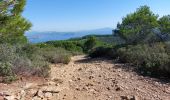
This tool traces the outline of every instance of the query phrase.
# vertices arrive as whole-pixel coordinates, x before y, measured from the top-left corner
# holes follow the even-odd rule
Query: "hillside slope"
[[[11,85],[7,85],[4,89],[0,89],[1,96],[6,89],[6,93],[10,96],[5,97],[12,98],[17,97],[16,94],[18,94],[18,98],[26,98],[26,100],[42,100],[42,98],[50,100],[169,100],[170,96],[170,84],[165,82],[150,78],[141,76],[132,71],[131,67],[126,66],[119,64],[113,64],[113,62],[109,60],[97,59],[89,59],[84,56],[76,56],[72,58],[72,61],[67,65],[52,65],[51,73],[50,78],[43,81],[32,81],[32,83],[26,82],[26,85],[22,87],[19,87],[22,82],[18,82]],[[19,89],[14,90],[14,86]],[[6,100],[11,100],[10,98]]]

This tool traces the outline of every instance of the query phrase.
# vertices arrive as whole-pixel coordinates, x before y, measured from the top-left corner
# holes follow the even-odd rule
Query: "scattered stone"
[[[42,99],[36,96],[35,98],[34,96],[32,100],[42,100]]]
[[[72,83],[74,81],[71,79],[67,82]]]
[[[80,81],[81,79],[82,78],[78,78],[76,79]]]
[[[107,90],[110,91],[111,90],[110,87],[107,87]]]
[[[34,84],[35,85],[36,84],[30,83],[26,83],[26,85],[22,88],[27,89],[31,88]]]
[[[77,100],[77,97],[74,96],[74,99]]]
[[[87,91],[88,89],[88,87],[86,86],[82,88],[83,90]]]
[[[141,100],[136,96],[132,96],[128,95],[130,96],[121,96],[121,100]]]
[[[122,89],[119,87],[118,87],[114,90],[119,91]]]
[[[101,63],[96,63],[96,65],[101,65]]]
[[[10,93],[6,91],[5,92],[1,92],[0,95],[1,96],[11,96],[11,93]]]
[[[56,82],[50,81],[51,82],[47,82],[47,85],[56,85]]]
[[[133,100],[142,100],[137,96],[133,96]]]
[[[112,98],[112,96],[108,96],[108,98]]]
[[[93,76],[89,76],[89,79],[93,79],[94,77]]]
[[[118,75],[119,77],[123,77],[123,76],[120,72]]]
[[[114,78],[112,81],[113,84],[117,84],[118,83]]]
[[[62,81],[64,80],[60,79],[55,78],[55,79],[52,80],[57,84],[62,84],[64,82]]]
[[[36,95],[37,91],[38,90],[32,89],[31,89],[27,91],[27,95],[32,96],[30,97],[34,97]]]
[[[131,95],[127,96],[128,100],[135,100],[135,97],[133,96],[129,96]]]
[[[23,90],[21,90],[20,94],[20,98],[23,99],[25,98],[26,92]]]
[[[76,90],[79,91],[80,91],[80,88],[76,87]]]
[[[40,90],[38,90],[36,94],[36,96],[40,97],[41,98],[45,97],[44,96],[43,92]]]
[[[49,99],[53,96],[52,93],[46,92],[48,93],[45,93],[44,97]]]
[[[78,71],[81,71],[82,69],[83,68],[79,68]]]
[[[42,87],[41,90],[43,93],[48,93],[46,92],[53,93],[59,93],[60,92],[57,88],[57,87],[52,86],[48,86],[46,87]]]
[[[89,87],[90,86],[95,86],[93,84],[89,83],[85,86]]]
[[[22,85],[22,91],[19,91],[21,89],[20,83],[9,85],[5,87],[8,87],[20,86],[18,91],[17,87],[15,89],[17,90],[11,90],[14,89],[14,88],[9,89],[5,89],[9,92],[0,92],[0,100],[24,100],[23,98],[20,98],[25,95],[25,100],[50,100],[69,99],[77,100],[82,98],[83,99],[87,99],[96,98],[99,100],[140,100],[143,98],[149,100],[153,100],[157,99],[164,100],[169,100],[169,96],[170,90],[169,83],[165,84],[163,84],[160,82],[150,80],[149,82],[145,81],[145,76],[138,80],[138,75],[134,75],[130,72],[126,72],[120,67],[113,68],[113,64],[111,64],[107,66],[106,62],[103,61],[104,63],[97,61],[102,66],[95,66],[95,65],[94,61],[91,65],[91,63],[79,65],[78,66],[72,62],[73,63],[75,68],[73,68],[73,69],[69,67],[65,68],[62,68],[62,70],[54,70],[57,74],[53,73],[53,78],[47,78],[49,79],[45,82],[44,82],[39,85],[35,86],[34,81],[32,85],[32,83],[27,83],[26,85]],[[154,84],[147,85],[150,81]],[[4,90],[3,86],[1,91]],[[19,97],[16,99],[17,95]],[[25,81],[22,83],[25,84]],[[155,87],[158,86],[158,88]],[[80,81],[77,80],[82,80]]]
[[[165,88],[164,92],[169,93],[170,93],[170,87],[166,88]]]
[[[4,100],[15,100],[15,97],[13,96],[8,96],[4,97]]]
[[[121,100],[128,100],[128,97],[126,96],[120,96]]]
[[[120,72],[123,70],[121,69],[116,70],[119,72]]]

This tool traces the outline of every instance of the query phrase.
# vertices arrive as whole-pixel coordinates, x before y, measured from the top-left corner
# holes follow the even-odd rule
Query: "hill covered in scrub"
[[[96,98],[100,100],[145,100],[169,100],[170,96],[170,15],[166,15],[161,17],[151,11],[149,7],[145,5],[140,7],[134,12],[127,15],[123,18],[121,23],[118,23],[116,29],[112,32],[115,33],[106,35],[106,33],[112,31],[110,28],[88,31],[84,31],[80,34],[71,33],[71,34],[66,33],[62,34],[55,33],[45,34],[46,33],[38,34],[24,34],[29,31],[32,25],[29,21],[22,16],[22,13],[26,4],[26,0],[0,0],[0,99],[7,100],[31,100],[29,99],[38,100],[46,99],[53,100],[59,99],[74,100],[95,100]],[[41,36],[41,39],[36,40]],[[94,33],[93,35],[89,33]]]

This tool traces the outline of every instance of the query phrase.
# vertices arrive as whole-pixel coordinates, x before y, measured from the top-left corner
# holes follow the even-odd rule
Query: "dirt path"
[[[51,71],[50,79],[48,79],[40,83],[40,82],[35,84],[34,82],[30,83],[19,89],[20,90],[18,100],[73,100],[170,100],[170,84],[158,81],[158,80],[140,76],[138,75],[129,68],[127,67],[123,67],[122,65],[114,64],[113,65],[112,61],[99,59],[88,59],[83,56],[76,56],[74,57],[73,57],[71,62],[67,65],[53,65]],[[14,95],[8,96],[7,100],[15,100],[10,98],[12,98],[16,97],[16,91]],[[0,95],[2,94],[0,91]]]

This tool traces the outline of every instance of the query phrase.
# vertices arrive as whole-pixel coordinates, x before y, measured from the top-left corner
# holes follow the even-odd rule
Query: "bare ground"
[[[119,64],[113,64],[113,61],[109,60],[95,59],[89,59],[84,56],[76,56],[72,58],[72,61],[67,65],[60,64],[51,66],[51,74],[49,79],[44,79],[34,78],[21,80],[12,84],[8,85],[4,84],[0,84],[0,92],[1,98],[6,98],[6,100],[170,100],[170,82],[161,81],[157,79],[146,77],[139,75],[130,67]]]

